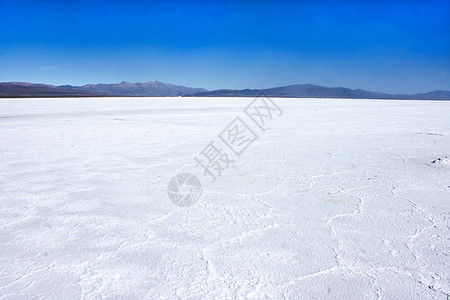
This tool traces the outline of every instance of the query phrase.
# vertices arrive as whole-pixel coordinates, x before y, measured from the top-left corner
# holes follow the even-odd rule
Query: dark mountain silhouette
[[[0,84],[0,98],[10,98],[33,97],[93,97],[106,96],[106,94],[102,93],[83,91],[64,89],[51,85],[29,83],[23,82],[5,82]]]
[[[132,83],[124,81],[116,84],[89,84],[81,86],[71,86],[69,85],[59,86],[59,88],[81,91],[115,94],[126,96],[180,96],[188,94],[193,94],[207,91],[206,89],[198,88],[192,88],[179,85],[174,85],[169,83],[165,83],[157,81],[153,81],[141,83]]]
[[[368,91],[360,89],[352,89],[340,87],[326,87],[309,84],[299,84],[280,87],[264,89],[223,90],[214,90],[214,91],[198,93],[190,96],[205,97],[254,97],[264,92],[267,96],[276,97],[316,98],[338,98],[361,99],[408,99],[412,100],[416,99],[431,100],[450,100],[450,91],[438,91],[408,95],[395,94],[391,94]]]
[[[417,100],[450,100],[450,91],[445,91],[441,90],[437,91],[407,95],[401,94],[391,94],[368,91],[360,89],[352,89],[340,87],[326,87],[309,84],[302,84],[264,89],[222,90],[209,91],[199,88],[193,88],[156,81],[141,83],[132,83],[124,81],[116,84],[89,84],[81,86],[74,86],[68,85],[58,86],[41,84],[18,82],[8,82],[0,83],[0,97],[101,97],[124,96],[185,96],[208,97],[254,97],[258,95],[262,92],[271,97],[321,98],[375,99],[394,99]]]
[[[21,82],[6,82],[0,83],[0,97],[82,97],[105,96],[179,96],[208,91],[205,89],[188,87],[155,81],[143,83],[131,83],[126,81],[115,84],[89,84],[81,86],[75,86],[67,85],[59,86]]]
[[[419,93],[412,95],[413,99],[433,100],[450,100],[450,91],[439,90],[435,91],[426,93]]]

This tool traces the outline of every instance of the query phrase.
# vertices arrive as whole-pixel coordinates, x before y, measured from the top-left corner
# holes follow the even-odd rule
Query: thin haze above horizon
[[[89,83],[142,82],[154,80],[209,89],[221,89],[266,88],[294,84],[307,83],[328,86],[339,86],[391,93],[413,93],[437,90],[450,90],[450,1],[312,1],[108,1],[45,1],[0,0],[0,81],[21,81],[61,85],[65,84],[80,85]]]

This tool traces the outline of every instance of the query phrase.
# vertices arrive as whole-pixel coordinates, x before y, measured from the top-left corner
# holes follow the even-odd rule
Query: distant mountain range
[[[118,96],[180,96],[190,94],[194,94],[207,91],[206,89],[198,88],[193,88],[156,81],[152,81],[143,83],[132,83],[124,81],[116,84],[89,84],[81,86],[64,85],[60,86],[22,82],[6,82],[0,83],[0,97],[75,97]]]
[[[409,94],[391,94],[339,87],[326,87],[309,84],[300,84],[266,89],[218,90],[210,91],[200,88],[193,88],[156,81],[152,81],[143,83],[132,83],[124,81],[123,82],[114,84],[90,84],[79,86],[64,85],[60,86],[21,82],[6,82],[0,83],[0,98],[29,97],[97,97],[130,96],[156,96],[154,97],[173,96],[208,97],[254,97],[263,92],[268,96],[275,97],[316,98],[339,98],[362,99],[392,99],[425,100],[450,100],[450,91],[445,91],[441,90],[425,93]]]
[[[139,83],[132,83],[125,81],[115,84],[89,84],[81,86],[72,86],[68,85],[58,86],[58,88],[69,90],[73,90],[87,92],[103,93],[127,96],[180,96],[188,94],[194,94],[208,91],[206,89],[198,88],[192,88],[179,85],[174,85],[169,83],[165,83],[154,80],[149,82]]]
[[[0,84],[0,98],[15,98],[38,97],[78,97],[101,96],[106,96],[106,94],[95,93],[89,92],[83,92],[74,90],[70,90],[62,89],[52,85],[39,84],[19,82],[4,82]]]
[[[429,100],[450,100],[450,91],[436,91],[425,93],[407,95],[403,94],[391,94],[368,91],[360,89],[352,89],[340,87],[326,87],[309,84],[299,84],[280,87],[264,89],[223,90],[218,90],[198,93],[190,96],[205,97],[254,97],[263,92],[268,96],[273,97],[284,97],[307,98],[336,98],[359,99],[407,99],[412,100],[416,99]]]

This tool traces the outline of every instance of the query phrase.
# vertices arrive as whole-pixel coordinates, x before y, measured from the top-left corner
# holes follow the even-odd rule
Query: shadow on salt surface
[[[444,168],[450,168],[450,158],[446,157],[444,158],[438,158],[431,162],[436,166]]]

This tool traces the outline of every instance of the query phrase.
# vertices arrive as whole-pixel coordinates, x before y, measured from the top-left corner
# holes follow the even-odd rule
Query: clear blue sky
[[[140,82],[154,80],[210,89],[225,88],[261,88],[300,83],[309,83],[328,86],[341,86],[396,93],[409,93],[442,89],[450,90],[450,1],[214,1],[44,1],[0,0],[0,81],[24,81],[55,84],[113,83],[123,81]]]

